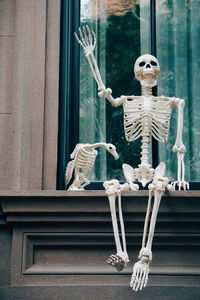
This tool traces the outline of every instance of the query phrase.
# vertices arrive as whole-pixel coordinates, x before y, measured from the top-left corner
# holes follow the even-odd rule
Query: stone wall
[[[200,262],[199,258],[200,248],[200,191],[187,192],[181,191],[166,193],[162,199],[157,221],[153,246],[153,259],[150,269],[148,285],[143,291],[133,292],[129,286],[133,265],[136,261],[141,246],[144,221],[148,197],[148,191],[129,192],[122,192],[122,200],[127,242],[127,247],[130,261],[125,269],[121,273],[106,263],[106,259],[112,254],[116,253],[108,200],[104,191],[53,191],[37,191],[15,192],[0,192],[0,201],[3,213],[0,218],[0,300],[128,300],[132,299],[153,300],[167,299],[174,300],[200,300]]]
[[[59,70],[59,42],[60,20],[60,0],[2,0],[0,3],[0,189],[27,190],[56,189],[57,144],[58,116],[58,92]]]

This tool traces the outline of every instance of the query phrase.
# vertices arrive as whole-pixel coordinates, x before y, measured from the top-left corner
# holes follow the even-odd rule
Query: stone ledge
[[[59,197],[57,198],[64,197],[97,197],[95,196],[102,197],[106,197],[105,192],[104,190],[89,190],[79,191],[57,190],[19,190],[21,191],[15,190],[0,190],[0,201],[2,197],[15,197],[13,198],[20,197]],[[175,198],[184,197],[195,197],[200,198],[200,190],[193,190],[185,191],[181,190],[181,191],[166,192],[163,197],[177,197]],[[143,197],[148,195],[148,190],[141,190],[137,191],[124,191],[122,192],[122,196],[131,197]]]
[[[0,191],[0,202],[2,209],[3,216],[6,216],[7,221],[25,222],[34,221],[72,221],[74,222],[79,220],[92,222],[93,221],[100,221],[98,222],[108,221],[108,215],[104,215],[110,213],[108,199],[104,190],[92,190],[88,191]],[[167,222],[174,221],[176,217],[177,220],[184,219],[191,222],[194,220],[199,221],[200,205],[200,191],[173,191],[175,192],[165,193],[162,199],[159,211],[159,216],[163,216],[163,220],[167,216]],[[140,191],[136,192],[122,192],[122,200],[123,212],[127,221],[141,222],[143,219],[146,212],[148,197],[148,191]],[[170,219],[172,215],[174,217]]]

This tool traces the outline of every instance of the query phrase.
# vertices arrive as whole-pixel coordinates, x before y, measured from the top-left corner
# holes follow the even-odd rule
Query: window
[[[199,67],[200,69],[200,42],[199,38],[200,34],[200,1],[176,1],[166,0],[164,1],[157,1],[156,16],[156,40],[157,56],[161,65],[161,74],[158,83],[158,94],[163,95],[176,96],[185,100],[184,125],[184,132],[183,139],[187,149],[185,160],[187,181],[200,181],[200,153],[198,145],[200,141],[200,78]],[[176,127],[175,116],[173,116],[169,138],[167,145],[159,145],[159,159],[166,161],[170,178],[175,178],[176,164],[177,164],[176,157],[171,151],[176,131]]]
[[[96,0],[81,0],[81,26],[89,25],[96,32],[98,41],[96,54],[103,80],[107,87],[111,87],[114,97],[118,97],[123,94],[128,95],[133,95],[133,89],[135,93],[140,93],[139,83],[134,78],[133,70],[134,62],[141,52],[147,53],[150,52],[150,8],[149,1],[139,1],[127,0],[129,1],[107,0],[100,1]],[[113,178],[124,180],[121,165],[125,162],[130,164],[136,167],[140,161],[139,156],[141,151],[140,146],[140,141],[129,143],[125,140],[123,120],[123,107],[113,108],[108,102],[103,99],[99,99],[96,82],[94,82],[90,69],[84,55],[82,50],[80,56],[80,123],[79,128],[80,138],[80,142],[86,142],[93,143],[101,141],[114,143],[120,156],[119,160],[115,161],[110,154],[106,154],[105,150],[101,148],[95,164],[93,175],[93,180],[102,181]]]
[[[134,167],[140,163],[140,140],[129,143],[125,140],[123,125],[123,107],[113,108],[106,100],[97,98],[97,88],[82,50],[74,39],[73,31],[77,31],[78,26],[88,24],[97,34],[97,47],[95,53],[105,85],[113,90],[114,98],[123,95],[140,95],[140,84],[134,79],[133,68],[136,58],[142,54],[151,53],[159,58],[161,72],[157,88],[153,93],[159,95],[174,96],[185,99],[184,142],[188,150],[185,158],[187,181],[200,181],[198,141],[200,133],[199,129],[199,111],[194,109],[199,107],[199,90],[198,79],[199,54],[200,50],[198,38],[200,27],[198,20],[200,5],[200,1],[147,0],[143,1],[135,0],[88,0],[72,1],[62,0],[61,61],[60,114],[58,173],[58,188],[64,188],[64,172],[70,154],[77,143],[94,143],[100,141],[110,142],[115,144],[120,155],[120,159],[116,161],[101,149],[97,158],[92,176],[92,181],[97,182],[113,178],[124,181],[121,166],[124,161]],[[161,161],[166,161],[168,175],[172,181],[176,178],[176,155],[171,150],[175,141],[176,127],[176,111],[172,117],[170,137],[167,146],[152,140],[152,163],[154,167]],[[95,188],[92,184],[89,188]]]

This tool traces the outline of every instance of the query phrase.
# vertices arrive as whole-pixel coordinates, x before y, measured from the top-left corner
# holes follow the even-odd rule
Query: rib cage
[[[96,150],[92,149],[87,149],[81,146],[78,152],[75,157],[74,161],[75,165],[75,176],[77,172],[78,173],[82,175],[87,176],[89,175],[93,167],[96,157],[98,153]]]
[[[71,155],[71,159],[72,157],[74,159],[68,163],[65,174],[65,182],[66,186],[70,181],[72,177],[73,173],[75,174],[73,182],[70,186],[69,189],[85,187],[84,186],[89,183],[89,181],[87,177],[89,176],[94,164],[96,157],[98,153],[96,149],[86,146],[88,145],[82,144],[77,144],[74,150]]]
[[[137,139],[141,136],[148,134],[152,135],[155,139],[161,142],[166,142],[168,139],[169,130],[171,114],[172,106],[173,101],[169,98],[163,97],[153,97],[149,99],[142,96],[128,96],[123,100],[124,112],[124,127],[125,135],[128,142],[133,141]],[[149,133],[146,132],[146,127],[145,125],[148,118]]]

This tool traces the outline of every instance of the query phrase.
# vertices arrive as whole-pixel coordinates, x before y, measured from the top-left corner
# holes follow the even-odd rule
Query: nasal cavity
[[[150,64],[148,63],[146,66],[146,68],[151,68]]]

